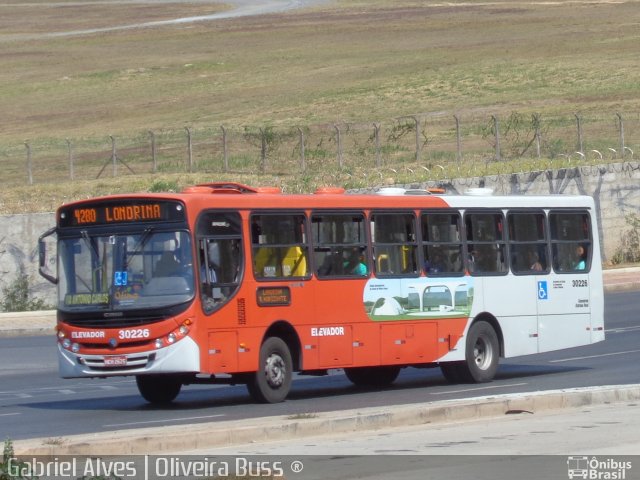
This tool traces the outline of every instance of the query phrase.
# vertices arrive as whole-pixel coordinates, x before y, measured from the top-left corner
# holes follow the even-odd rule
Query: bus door
[[[507,215],[510,267],[513,275],[508,278],[509,291],[506,300],[510,307],[510,315],[515,320],[509,323],[509,327],[503,328],[505,337],[513,340],[505,343],[505,356],[523,355],[537,353],[539,349],[538,294],[538,286],[541,281],[545,281],[551,269],[548,252],[548,238],[546,217],[543,211],[525,211],[511,210]]]
[[[242,240],[241,218],[238,212],[205,211],[199,216],[196,227],[197,255],[195,270],[199,287],[199,296],[204,314],[212,319],[206,322],[206,360],[203,364],[208,365],[210,372],[237,371],[239,359],[239,338],[237,328],[241,322],[243,299],[237,295],[244,275],[244,256]]]
[[[537,281],[537,300],[539,319],[539,348],[541,352],[591,343],[591,309],[589,271],[591,267],[592,251],[589,217],[587,212],[566,213],[562,212],[556,213],[552,211],[549,216],[551,239],[552,268],[555,273]]]

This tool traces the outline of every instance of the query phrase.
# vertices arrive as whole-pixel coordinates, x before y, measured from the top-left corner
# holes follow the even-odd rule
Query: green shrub
[[[9,439],[5,440],[2,458],[0,461],[0,480],[11,480],[32,479],[33,477],[23,475],[22,472],[28,471],[27,465],[23,462],[19,462],[15,460],[13,445],[11,441]],[[20,472],[18,475],[15,475],[16,472]],[[11,462],[11,472],[10,469],[10,460]]]
[[[3,298],[0,304],[3,312],[10,312],[31,311],[48,309],[49,307],[42,299],[30,298],[28,278],[24,271],[20,271],[16,279],[2,290]]]
[[[626,232],[622,235],[622,240],[621,244],[616,251],[612,259],[613,264],[630,263],[636,263],[640,262],[640,217],[636,214],[633,213],[626,216],[625,220],[629,227]]]

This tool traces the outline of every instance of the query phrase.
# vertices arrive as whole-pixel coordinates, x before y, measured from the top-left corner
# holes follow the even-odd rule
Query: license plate
[[[104,365],[107,367],[113,367],[126,366],[127,364],[127,357],[125,356],[107,356],[109,357],[104,357]]]

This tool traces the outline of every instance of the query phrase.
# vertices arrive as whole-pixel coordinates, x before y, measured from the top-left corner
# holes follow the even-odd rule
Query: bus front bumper
[[[64,378],[119,376],[155,373],[200,373],[200,354],[198,344],[188,336],[167,347],[139,353],[116,355],[89,355],[77,354],[65,349],[58,343],[59,375]]]

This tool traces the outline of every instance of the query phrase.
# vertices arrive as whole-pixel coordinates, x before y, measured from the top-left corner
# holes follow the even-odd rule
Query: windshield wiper
[[[91,241],[91,239],[87,231],[83,229],[80,233],[82,238],[90,249],[92,250],[96,258],[99,258],[99,254],[95,246]]]
[[[150,238],[153,231],[154,231],[154,227],[147,227],[142,234],[138,242],[134,247],[133,251],[131,253],[127,253],[127,258],[125,259],[124,266],[125,271],[129,266],[130,262],[133,258],[136,255],[142,250]]]

